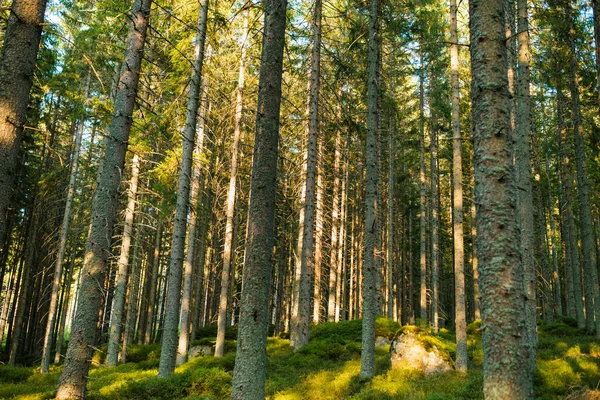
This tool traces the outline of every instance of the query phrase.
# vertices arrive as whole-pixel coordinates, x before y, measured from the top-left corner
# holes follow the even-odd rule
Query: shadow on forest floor
[[[406,368],[389,369],[389,346],[376,348],[376,377],[370,381],[359,380],[361,321],[346,321],[338,323],[325,323],[313,328],[310,343],[298,352],[292,352],[287,339],[269,338],[267,347],[268,357],[266,392],[268,399],[287,400],[357,399],[426,399],[430,400],[453,399],[481,399],[483,382],[481,364],[483,356],[479,336],[476,332],[469,335],[469,374],[454,373],[425,377],[422,372]],[[130,362],[114,367],[93,367],[90,372],[88,387],[88,399],[110,399],[189,399],[228,399],[231,388],[231,379],[235,358],[235,340],[227,340],[225,357],[217,359],[211,356],[199,356],[178,367],[169,379],[156,378],[160,349],[158,345],[131,346]],[[565,323],[561,323],[540,327],[538,351],[538,371],[535,377],[536,398],[543,399],[585,398],[573,394],[596,388],[600,379],[600,343]],[[52,399],[62,366],[53,366],[49,374],[40,375],[34,367],[10,367],[2,365],[0,369],[0,399]],[[443,329],[438,335],[428,335],[428,340],[454,355],[455,347],[453,334]],[[377,335],[391,337],[400,328],[397,324],[380,317],[377,321]],[[193,344],[204,345],[212,342],[214,338],[204,337]],[[95,363],[102,363],[102,353],[95,353]]]

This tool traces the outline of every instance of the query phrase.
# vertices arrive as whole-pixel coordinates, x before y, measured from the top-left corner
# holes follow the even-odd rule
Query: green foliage
[[[16,366],[14,367],[6,365],[0,365],[0,383],[4,384],[9,383],[15,383],[27,380],[33,373],[32,368],[20,367]]]
[[[133,344],[128,346],[127,357],[127,361],[130,362],[139,363],[144,361],[155,360],[160,358],[160,351],[161,347],[160,344],[153,344],[147,345]]]
[[[217,335],[217,325],[207,325],[203,327],[199,327],[196,331],[196,336],[194,339],[198,340],[201,339],[210,338],[215,339]],[[237,325],[235,326],[230,326],[226,328],[225,335],[225,339],[230,340],[237,340]]]
[[[477,319],[467,325],[467,334],[472,335],[481,335],[481,319]]]
[[[230,397],[232,378],[231,374],[219,368],[212,368],[210,369],[200,369],[193,372],[190,381],[191,384],[188,393],[190,395],[210,395],[222,400]]]

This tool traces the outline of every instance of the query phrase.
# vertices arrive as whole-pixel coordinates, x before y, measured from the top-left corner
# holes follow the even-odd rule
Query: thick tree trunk
[[[115,101],[114,112],[109,134],[105,140],[106,146],[92,208],[92,224],[86,250],[85,260],[82,269],[81,283],[77,303],[77,311],[73,324],[70,342],[65,362],[58,386],[57,399],[84,398],[92,344],[94,341],[99,308],[103,297],[102,289],[98,283],[104,281],[107,258],[110,253],[110,240],[114,223],[121,179],[132,121],[132,115],[136,97],[150,11],[150,0],[135,0],[131,17],[132,23],[128,35],[123,67],[121,73]]]
[[[536,353],[537,343],[536,320],[536,284],[534,210],[531,177],[531,162],[530,89],[530,61],[528,23],[528,0],[517,0],[517,38],[518,42],[516,90],[517,106],[515,119],[514,142],[514,151],[517,192],[517,218],[520,223],[520,238],[521,260],[523,271],[526,320],[526,335],[523,339],[523,344],[526,348],[528,357],[530,380],[536,368]]]
[[[287,0],[266,0],[264,31],[259,82],[254,151],[250,195],[244,272],[235,366],[233,376],[231,399],[259,400],[265,398],[266,356],[266,339],[269,321],[268,311],[274,239],[274,225],[278,152],[283,53],[285,38]]]
[[[515,216],[516,180],[512,163],[510,113],[507,72],[507,44],[505,38],[504,0],[473,0],[469,3],[470,11],[470,29],[474,142],[478,241],[482,298],[482,317],[484,360],[484,396],[490,399],[514,398],[523,399],[533,398],[532,382],[528,364],[521,360],[529,360],[528,347],[522,345],[525,334],[525,303],[523,297],[523,270],[520,258],[519,231]]]
[[[225,332],[227,319],[226,320],[229,292],[229,277],[231,273],[231,266],[233,253],[234,221],[238,164],[239,145],[242,127],[243,95],[246,60],[246,52],[248,37],[248,17],[246,12],[244,19],[244,23],[238,81],[236,103],[234,134],[232,146],[232,154],[229,187],[227,196],[225,238],[223,257],[223,266],[221,280],[221,288],[218,319],[218,328],[215,349],[215,357],[222,357],[224,354]]]
[[[452,120],[453,142],[452,177],[453,194],[452,217],[454,242],[455,300],[456,352],[456,370],[466,373],[468,357],[467,350],[466,323],[464,253],[463,203],[462,144],[460,125],[460,98],[459,75],[459,59],[457,25],[457,5],[456,0],[450,0],[451,79]]]
[[[115,285],[109,339],[106,360],[106,366],[117,366],[118,360],[119,350],[121,339],[123,317],[127,287],[128,274],[128,270],[135,212],[140,166],[139,154],[134,154],[132,161],[131,178],[128,194],[128,200],[125,212],[125,218],[122,239],[120,254],[117,265],[118,269]]]
[[[322,4],[321,0],[316,0],[313,19],[313,45],[312,50],[309,88],[308,111],[309,120],[307,128],[308,139],[307,154],[306,181],[304,207],[304,219],[302,228],[302,251],[300,257],[300,276],[297,303],[297,313],[292,321],[290,336],[290,344],[295,351],[308,344],[309,336],[311,294],[311,286],[314,270],[314,229],[315,215],[318,136],[318,128],[319,118],[318,101],[320,85],[320,57],[321,35],[321,16]]]
[[[189,207],[190,179],[195,143],[197,119],[204,58],[208,8],[208,0],[201,0],[195,42],[195,49],[193,69],[189,89],[186,116],[186,122],[183,134],[182,164],[180,169],[176,209],[169,270],[167,281],[168,289],[168,295],[166,301],[166,310],[162,341],[161,353],[158,376],[164,378],[172,374],[179,356],[179,361],[187,358],[187,348],[178,350],[178,329],[180,317],[182,274]],[[188,293],[191,287],[191,265],[186,265],[186,284]],[[184,304],[183,316],[186,320],[185,327],[189,330],[189,301]]]
[[[32,86],[38,51],[42,30],[46,5],[46,0],[13,0],[4,35],[4,39],[0,61],[0,251],[2,253],[7,234],[8,214],[10,209],[14,188],[19,149],[23,133],[30,92]],[[0,254],[0,260],[4,255]]]
[[[600,290],[598,282],[598,277],[596,245],[590,201],[589,182],[586,163],[587,159],[583,134],[582,120],[580,106],[580,96],[577,78],[577,63],[575,42],[573,36],[573,19],[571,1],[565,1],[564,8],[568,25],[568,29],[565,34],[570,49],[569,62],[570,87],[575,150],[577,192],[579,203],[579,218],[581,238],[581,246],[585,275],[585,291],[586,327],[589,332],[596,332],[596,338],[600,338]]]
[[[376,231],[376,208],[378,173],[377,168],[377,147],[378,101],[377,73],[378,57],[378,18],[379,4],[378,0],[370,0],[368,55],[367,102],[368,112],[367,116],[366,159],[366,193],[364,239],[363,282],[363,310],[362,333],[361,367],[360,376],[371,380],[375,373],[375,315],[377,311],[377,268],[375,258]]]
[[[62,277],[64,257],[71,218],[71,212],[78,172],[79,162],[79,157],[85,121],[82,117],[78,124],[74,140],[74,145],[71,163],[69,183],[67,189],[67,195],[62,224],[60,229],[58,245],[58,251],[54,271],[45,336],[40,371],[43,374],[48,372],[50,362],[52,347],[54,340],[53,334],[55,327],[58,305],[59,288]],[[88,99],[91,76],[91,71],[88,71],[84,95],[84,99]]]

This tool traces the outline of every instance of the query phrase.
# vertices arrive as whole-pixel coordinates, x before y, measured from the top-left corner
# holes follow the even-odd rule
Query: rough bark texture
[[[464,264],[464,233],[463,224],[462,143],[460,124],[460,99],[459,76],[459,59],[457,25],[457,7],[456,0],[450,0],[450,33],[451,75],[453,148],[452,171],[453,199],[452,216],[454,243],[455,298],[456,354],[456,370],[466,373],[468,357],[467,351],[466,320]]]
[[[303,235],[302,252],[300,256],[300,276],[298,296],[298,306],[296,318],[292,323],[290,339],[290,345],[297,350],[308,344],[310,323],[311,287],[314,271],[314,230],[315,214],[318,135],[318,125],[319,121],[318,102],[320,83],[320,56],[321,34],[321,16],[322,4],[321,0],[316,0],[313,19],[313,44],[311,58],[311,67],[310,72],[308,108],[309,119],[307,128],[308,140],[305,196],[304,207]]]
[[[106,366],[116,366],[118,362],[119,348],[122,330],[123,314],[127,289],[128,271],[136,203],[137,192],[139,176],[139,155],[135,154],[132,160],[132,166],[131,179],[128,194],[128,200],[125,212],[125,218],[122,239],[120,254],[117,264],[118,271],[115,285],[109,339],[106,360]]]
[[[368,110],[367,121],[366,154],[366,187],[363,274],[363,310],[362,333],[361,365],[360,376],[369,379],[373,378],[375,371],[375,315],[377,311],[377,269],[375,259],[376,227],[376,204],[378,175],[377,166],[377,135],[378,105],[377,71],[378,49],[378,0],[370,0],[368,54],[367,103]]]
[[[595,46],[596,72],[596,86],[598,106],[600,111],[600,8],[598,4],[598,0],[591,0],[593,15],[594,37]]]
[[[227,318],[226,319],[227,312],[229,281],[233,251],[234,221],[234,216],[236,197],[236,190],[238,163],[239,145],[242,126],[243,95],[246,59],[246,52],[248,36],[248,17],[246,12],[244,19],[244,23],[238,81],[236,103],[234,134],[232,146],[232,154],[229,187],[227,196],[225,238],[223,257],[223,264],[221,282],[221,288],[218,319],[218,326],[215,350],[215,357],[221,357],[224,355],[225,333]]]
[[[178,330],[180,315],[182,278],[189,206],[190,180],[195,144],[196,130],[205,48],[206,31],[208,8],[208,0],[201,0],[195,42],[194,61],[188,95],[185,126],[183,136],[182,162],[179,177],[176,210],[174,221],[173,236],[171,248],[171,254],[167,281],[168,293],[166,300],[166,310],[162,340],[161,353],[158,376],[164,378],[172,374],[176,365],[177,357],[184,360],[187,356],[187,348],[183,349],[185,353],[178,352]],[[184,308],[185,317],[188,321],[185,326],[189,327],[189,301]],[[191,277],[191,266],[184,272]],[[188,283],[188,291],[191,284],[191,278]]]
[[[274,221],[279,131],[283,53],[285,37],[287,0],[265,0],[265,18],[258,95],[255,141],[248,218],[245,261],[236,357],[232,386],[231,398],[237,400],[258,400],[265,398],[266,356],[266,339],[269,321],[268,310],[274,239]]]
[[[42,373],[48,373],[54,339],[53,334],[55,328],[58,306],[60,283],[62,278],[64,258],[68,234],[71,218],[71,212],[78,172],[79,161],[79,157],[85,120],[82,118],[78,124],[74,140],[74,146],[71,161],[69,183],[67,189],[67,196],[59,236],[57,257],[54,270],[50,300],[42,356],[40,371]],[[84,99],[88,99],[91,75],[88,70],[84,95]]]
[[[104,280],[107,258],[110,253],[110,240],[114,223],[121,179],[132,121],[132,115],[136,97],[150,11],[151,0],[136,0],[133,5],[131,19],[132,23],[128,34],[123,67],[120,75],[115,102],[113,117],[108,135],[105,139],[105,151],[92,207],[92,223],[88,239],[77,302],[77,311],[73,321],[71,337],[65,362],[58,386],[57,399],[85,398],[85,390],[92,344],[95,338],[98,310],[102,303],[103,290],[101,284]]]
[[[46,0],[13,0],[4,35],[4,39],[0,61],[0,260],[2,259],[5,240],[7,233],[8,215],[13,193],[19,149],[23,133],[26,114],[42,30],[42,26],[46,5]]]
[[[584,287],[585,292],[586,326],[587,330],[596,333],[596,337],[600,339],[600,291],[598,279],[596,244],[591,211],[590,196],[590,188],[586,163],[587,159],[583,134],[582,119],[580,105],[580,96],[579,92],[575,41],[573,37],[573,19],[571,1],[565,1],[564,8],[569,27],[566,33],[566,38],[570,49],[569,60],[570,66],[569,70],[572,114],[575,148],[577,193],[579,202],[579,218],[581,238],[581,247],[585,274]]]
[[[482,341],[484,352],[484,396],[489,399],[533,399],[532,384],[528,363],[524,363],[522,359],[528,359],[527,348],[523,346],[522,339],[525,335],[525,306],[523,296],[523,271],[520,258],[519,231],[515,218],[516,187],[510,144],[510,124],[507,70],[507,45],[504,37],[505,17],[503,0],[471,0],[470,5],[470,29],[474,141],[477,217],[478,239],[482,300]]]
[[[521,259],[523,271],[526,321],[526,335],[522,344],[527,348],[527,353],[531,377],[536,368],[536,353],[537,343],[536,320],[536,284],[534,212],[531,176],[531,165],[530,88],[530,61],[528,23],[528,0],[517,0],[517,38],[518,42],[516,90],[517,104],[515,119],[514,142],[514,151],[517,191],[517,218],[520,223],[520,233]]]
[[[431,324],[433,332],[437,333],[439,329],[439,283],[440,261],[440,212],[439,189],[438,148],[437,127],[435,126],[437,122],[434,118],[430,132],[430,146],[431,166],[430,170],[431,200],[431,272],[431,295],[432,299],[431,310]]]
[[[420,248],[420,311],[419,316],[423,323],[428,320],[427,315],[427,273],[426,244],[427,237],[426,226],[426,195],[427,191],[426,187],[425,168],[425,143],[424,86],[423,55],[421,54],[420,66],[421,70],[419,76],[419,95],[420,99],[419,134],[420,160],[419,180],[420,184],[419,214]]]

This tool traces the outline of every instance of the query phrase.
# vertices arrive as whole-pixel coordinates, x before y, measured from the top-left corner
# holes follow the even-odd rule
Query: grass
[[[443,375],[425,377],[422,372],[404,367],[389,369],[389,346],[376,349],[376,377],[369,382],[359,379],[361,321],[345,321],[338,323],[325,323],[313,328],[309,345],[296,353],[290,349],[288,339],[269,338],[267,342],[268,363],[266,387],[267,398],[280,400],[375,399],[424,399],[433,400],[456,399],[482,399],[483,376],[481,365],[483,357],[478,328],[472,329],[468,337],[470,362],[468,375],[453,372]],[[235,335],[231,334],[226,342],[226,355],[219,359],[209,356],[196,357],[178,367],[169,379],[157,379],[159,345],[132,346],[129,358],[130,362],[114,367],[95,366],[89,371],[88,398],[92,400],[117,399],[137,400],[184,399],[191,400],[226,399],[230,396],[232,374],[235,358]],[[600,399],[600,392],[596,391],[600,380],[600,345],[591,337],[571,326],[568,321],[540,327],[537,372],[534,380],[536,399]],[[52,399],[62,367],[53,366],[49,374],[40,375],[35,367],[11,367],[0,364],[0,399],[18,399],[25,400]],[[424,326],[403,328],[415,332],[426,346],[435,346],[453,357],[455,353],[454,335],[445,330],[434,336]],[[379,317],[377,321],[377,334],[392,339],[400,328],[396,323]],[[213,342],[211,329],[207,328],[193,345],[206,345]],[[97,353],[94,359],[101,360],[103,354]]]

